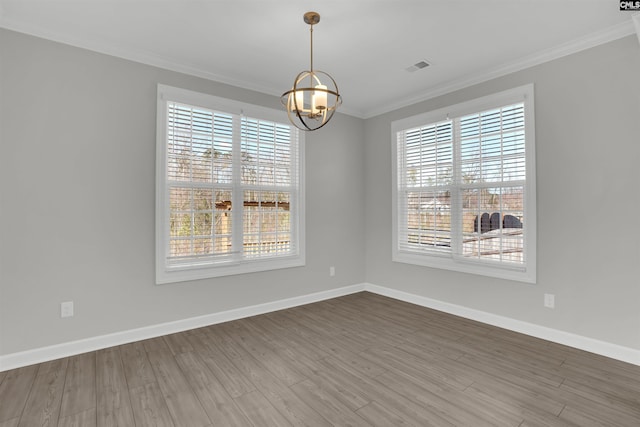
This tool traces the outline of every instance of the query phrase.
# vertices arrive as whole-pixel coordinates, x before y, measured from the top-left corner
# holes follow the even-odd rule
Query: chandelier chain
[[[310,27],[310,71],[313,72],[313,24],[311,24]]]

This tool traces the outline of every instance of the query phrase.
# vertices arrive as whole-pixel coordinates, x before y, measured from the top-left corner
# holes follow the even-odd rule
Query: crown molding
[[[2,15],[2,9],[0,3],[0,27],[9,30],[67,45],[119,58],[146,65],[193,76],[244,89],[258,92],[280,98],[282,92],[278,92],[268,85],[254,82],[250,82],[211,72],[189,64],[179,63],[169,58],[146,51],[120,47],[95,40],[89,41],[83,39],[71,37],[57,32],[53,32],[28,24],[11,20]],[[342,107],[339,112],[363,119],[363,114],[358,111]]]
[[[469,75],[453,80],[412,97],[385,106],[380,108],[367,111],[363,118],[367,119],[424,101],[478,84],[557,59],[631,35],[637,32],[640,40],[640,14],[636,14],[631,20],[565,43],[550,49],[544,50],[517,60],[494,67],[474,75]]]
[[[477,74],[465,76],[445,83],[415,95],[381,107],[362,111],[343,105],[339,113],[363,119],[367,119],[455,91],[581,51],[634,34],[640,39],[640,13],[633,14],[630,20],[622,23],[520,59],[491,68]],[[250,82],[211,72],[190,64],[179,63],[169,58],[146,51],[120,47],[96,40],[89,41],[55,32],[48,31],[30,24],[13,20],[5,16],[0,3],[0,27],[10,30],[68,45],[168,70],[278,97],[282,95],[268,85],[254,82]]]
[[[189,75],[267,94],[272,94],[273,90],[263,85],[252,83],[210,72],[189,64],[179,63],[166,57],[142,50],[121,47],[94,39],[89,41],[85,39],[77,38],[56,32],[49,31],[27,23],[11,20],[0,14],[0,27],[13,31],[71,46],[135,62]]]

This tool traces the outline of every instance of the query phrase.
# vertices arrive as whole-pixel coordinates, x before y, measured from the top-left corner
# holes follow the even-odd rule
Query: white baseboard
[[[106,348],[183,331],[239,319],[325,300],[363,291],[364,285],[359,284],[310,294],[216,313],[155,325],[64,343],[0,356],[0,372],[21,367]]]
[[[246,307],[130,330],[90,338],[11,354],[0,356],[0,372],[21,367],[132,342],[262,314],[338,297],[363,291],[370,292],[499,327],[594,353],[640,366],[640,350],[633,349],[554,329],[436,300],[368,283],[363,283],[306,295]]]
[[[542,326],[461,306],[376,285],[365,283],[363,288],[367,291],[392,298],[455,315],[546,340],[604,356],[640,366],[640,350],[630,348]]]

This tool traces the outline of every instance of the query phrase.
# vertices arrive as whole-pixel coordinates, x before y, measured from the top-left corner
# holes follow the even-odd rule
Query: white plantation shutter
[[[457,247],[456,253],[469,259],[489,260],[507,265],[525,266],[524,239],[523,229],[526,225],[524,214],[524,197],[526,177],[524,102],[461,117],[455,121],[459,127],[460,165],[460,198],[461,204],[458,209],[462,210],[462,244]],[[483,229],[483,218],[489,218],[488,227],[485,220]]]
[[[528,86],[452,107],[394,122],[392,134],[394,145],[394,219],[393,223],[394,245],[393,260],[526,281],[535,281],[535,172],[533,112],[533,89]]]
[[[232,171],[233,167],[232,148],[233,120],[231,115],[173,102],[167,102],[167,184],[169,195],[169,237],[167,258],[170,263],[176,264],[185,263],[190,259],[194,260],[225,256],[228,258],[232,253],[231,229],[224,226],[230,222],[229,216],[233,191]]]
[[[159,85],[158,129],[157,216],[157,282],[160,283],[294,266],[304,264],[302,214],[301,138],[297,129],[287,124],[287,118],[282,112],[244,105],[231,101]],[[244,113],[245,109],[256,115]]]
[[[241,122],[242,181],[244,213],[243,238],[243,256],[247,258],[266,257],[292,253],[296,251],[295,230],[291,225],[291,220],[296,214],[298,179],[297,148],[298,144],[297,137],[298,133],[289,125],[243,117]]]
[[[398,133],[398,167],[401,169],[399,195],[402,226],[399,229],[399,246],[402,251],[427,250],[435,252],[449,252],[451,240],[450,218],[451,214],[451,186],[453,182],[453,136],[451,122],[447,121],[404,131]]]

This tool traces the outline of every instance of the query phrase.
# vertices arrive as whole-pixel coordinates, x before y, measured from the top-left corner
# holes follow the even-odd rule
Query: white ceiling
[[[608,41],[634,33],[632,13],[620,11],[618,1],[610,0],[258,0],[0,0],[0,26],[73,45],[276,95],[290,88],[297,73],[309,67],[309,27],[301,20],[305,11],[314,10],[321,14],[321,21],[314,29],[314,67],[333,75],[344,98],[342,112],[366,118],[418,101]],[[426,59],[432,66],[412,73],[407,72],[406,67]]]

